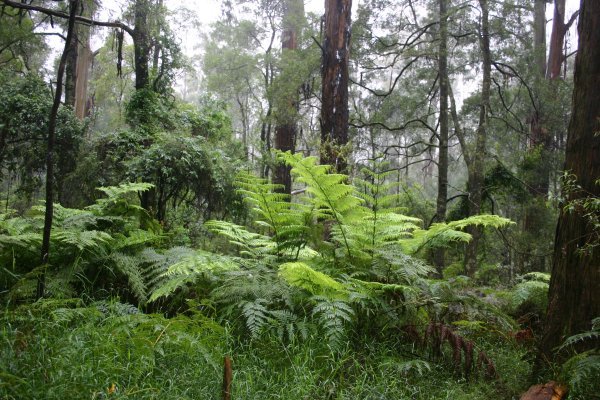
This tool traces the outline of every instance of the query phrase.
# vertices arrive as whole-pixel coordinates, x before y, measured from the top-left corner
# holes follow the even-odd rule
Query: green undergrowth
[[[195,313],[168,318],[160,315],[140,313],[134,306],[117,302],[96,302],[83,306],[81,300],[49,300],[3,312],[0,334],[0,399],[218,399],[221,395],[222,361],[226,354],[233,359],[233,381],[232,394],[234,399],[466,399],[511,398],[526,388],[530,365],[524,359],[527,350],[493,334],[478,334],[473,336],[476,348],[485,351],[495,362],[498,375],[496,379],[486,380],[476,371],[467,379],[452,368],[451,356],[431,360],[427,349],[422,349],[400,334],[375,341],[368,337],[351,336],[343,347],[334,350],[316,333],[301,341],[284,342],[276,335],[263,336],[260,340],[251,340],[246,337],[234,337],[229,329],[200,314]]]

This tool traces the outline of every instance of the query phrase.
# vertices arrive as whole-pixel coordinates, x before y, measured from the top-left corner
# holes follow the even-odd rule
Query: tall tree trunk
[[[440,86],[439,133],[438,178],[438,189],[436,207],[436,219],[439,223],[445,221],[446,215],[446,207],[448,187],[448,79],[449,81],[447,62],[448,62],[447,45],[448,28],[447,11],[447,0],[439,0],[439,6],[440,26],[439,30],[440,40],[438,55],[439,78]],[[440,276],[444,265],[444,259],[445,253],[443,247],[435,251],[434,262]]]
[[[349,73],[348,68],[351,31],[351,14],[352,0],[325,0],[325,13],[324,40],[322,46],[322,89],[321,130],[321,163],[332,165],[337,172],[347,172],[347,153],[349,112],[348,105],[348,91]]]
[[[274,148],[283,151],[294,151],[297,128],[296,116],[298,109],[298,97],[300,88],[291,87],[286,89],[283,98],[278,99],[279,104],[279,108],[275,131]],[[282,57],[284,60],[297,51],[298,44],[298,40],[304,15],[304,4],[303,0],[285,0],[283,22],[284,27],[281,38],[282,42]],[[278,184],[283,186],[283,193],[291,194],[292,181],[291,178],[291,168],[283,163],[278,163],[273,172],[273,183]]]
[[[597,233],[580,206],[571,211],[561,209],[556,231],[547,315],[544,334],[540,346],[541,360],[557,360],[552,350],[566,337],[589,329],[593,318],[600,316],[600,246],[594,246],[583,252],[579,252]],[[600,176],[600,92],[600,3],[596,0],[581,0],[579,31],[579,43],[575,66],[573,102],[573,109],[568,132],[565,165],[565,171],[575,175],[581,190],[567,190],[565,194],[567,204],[589,197],[600,198],[600,186],[596,183]]]
[[[150,42],[150,34],[148,30],[148,17],[151,0],[136,0],[134,6],[134,32],[133,36],[134,50],[135,86],[136,91],[145,89],[149,89],[149,61],[151,49]],[[153,188],[142,193],[141,198],[141,206],[152,215],[154,216],[156,212],[156,189]],[[146,138],[143,143],[144,147],[149,147],[151,143],[150,138]]]
[[[135,89],[138,90],[146,88],[149,83],[149,60],[151,48],[150,47],[148,27],[149,0],[136,0],[134,7],[134,31],[133,40],[134,44],[135,84]]]
[[[563,44],[567,28],[564,22],[565,14],[565,0],[554,0],[554,9],[553,24],[550,42],[550,46],[548,63],[548,67],[546,73],[546,77],[549,79],[554,79],[560,77],[561,66],[563,61]]]
[[[539,77],[543,77],[546,70],[546,4],[547,0],[535,0],[534,7],[534,23],[533,27],[534,33],[534,54],[537,70]]]
[[[45,270],[49,262],[50,248],[50,238],[53,220],[54,184],[53,180],[54,170],[53,166],[54,148],[56,136],[56,127],[58,110],[60,106],[63,88],[62,89],[68,53],[71,48],[74,35],[75,18],[79,5],[79,0],[71,0],[67,34],[65,45],[58,67],[56,89],[53,104],[49,115],[47,145],[46,156],[46,184],[44,224],[41,251],[41,263],[42,269],[37,281],[36,296],[38,299],[43,297],[45,292]]]
[[[476,135],[475,149],[472,155],[472,165],[468,170],[469,212],[470,216],[478,215],[481,211],[484,177],[487,128],[488,121],[487,116],[490,99],[491,71],[490,37],[489,34],[489,17],[488,0],[479,0],[481,11],[481,24],[480,43],[482,55],[482,64],[483,74],[481,98],[479,123]],[[482,230],[476,226],[471,226],[468,230],[472,237],[471,241],[467,245],[465,256],[465,268],[468,276],[473,276],[477,268],[477,253]]]

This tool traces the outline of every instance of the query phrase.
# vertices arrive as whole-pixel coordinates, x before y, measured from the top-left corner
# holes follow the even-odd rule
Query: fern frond
[[[245,227],[224,221],[211,220],[204,223],[207,229],[212,232],[223,236],[229,239],[230,243],[240,247],[241,254],[246,255],[252,258],[260,258],[269,254],[273,254],[276,250],[276,244],[267,236],[256,233],[249,232]]]
[[[76,248],[80,251],[88,251],[92,253],[100,253],[105,250],[112,239],[111,235],[105,232],[96,230],[84,231],[61,230],[54,230],[52,233],[52,239],[57,243],[67,246]]]
[[[306,244],[307,228],[304,223],[304,214],[308,212],[305,205],[291,202],[289,195],[276,192],[280,185],[270,184],[267,180],[246,173],[240,173],[236,180],[236,184],[241,188],[237,191],[243,195],[245,200],[252,205],[259,218],[254,222],[258,225],[266,228],[269,234],[273,234],[273,239],[277,246],[279,254],[288,249],[297,249],[302,247]]]
[[[242,302],[238,305],[242,310],[242,314],[245,320],[246,326],[251,335],[252,338],[257,338],[269,321],[269,312],[265,305],[269,302],[264,299],[257,299],[253,301]]]
[[[205,278],[216,273],[233,270],[238,268],[238,264],[233,258],[198,250],[191,256],[187,257],[169,267],[163,275],[167,280],[153,291],[148,301],[151,302],[163,297],[171,295],[178,289],[189,283],[195,282],[201,278]]]
[[[303,289],[314,295],[323,296],[332,299],[347,299],[349,294],[344,285],[324,273],[314,270],[306,264],[301,262],[290,262],[281,265],[279,269],[279,275],[289,284]]]
[[[439,247],[446,247],[456,242],[469,242],[471,239],[471,235],[461,230],[469,226],[478,226],[498,228],[514,223],[508,219],[495,215],[482,214],[447,223],[440,223],[432,224],[428,230],[417,230],[413,232],[413,238],[402,240],[400,242],[404,250],[409,254],[414,254],[426,247],[432,248]]]
[[[321,296],[314,296],[310,299],[316,303],[312,311],[312,315],[316,318],[320,326],[332,349],[336,350],[342,347],[346,338],[346,326],[353,322],[355,314],[353,308],[345,302],[340,300],[331,300],[330,298]]]
[[[145,281],[142,267],[140,264],[140,259],[136,256],[131,256],[118,252],[113,252],[109,257],[119,271],[128,278],[129,286],[136,297],[141,303],[145,302],[147,299],[147,286]]]
[[[431,371],[431,366],[429,362],[422,360],[417,359],[413,360],[410,360],[398,363],[395,364],[395,368],[399,370],[402,374],[407,375],[411,373],[414,373],[419,376],[422,376]]]
[[[292,154],[287,152],[278,154],[279,158],[292,167],[291,172],[298,182],[306,184],[306,193],[311,195],[310,199],[316,218],[333,221],[340,227],[341,236],[339,241],[345,248],[346,254],[352,257],[352,249],[343,226],[349,224],[353,218],[359,218],[363,210],[361,206],[362,201],[356,194],[354,187],[345,183],[347,175],[329,173],[331,167],[323,165],[317,165],[317,157],[303,157],[300,153]]]

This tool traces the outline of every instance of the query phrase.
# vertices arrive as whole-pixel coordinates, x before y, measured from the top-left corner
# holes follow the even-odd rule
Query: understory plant
[[[379,335],[391,334],[404,325],[413,325],[424,331],[430,320],[440,316],[436,283],[428,279],[432,268],[415,256],[424,249],[439,246],[449,246],[470,241],[470,235],[464,231],[467,226],[503,227],[511,222],[507,219],[492,215],[482,215],[448,223],[439,223],[422,230],[422,220],[399,213],[384,178],[372,173],[370,182],[357,184],[367,189],[362,191],[348,183],[347,175],[332,173],[329,166],[317,164],[317,157],[304,157],[300,154],[278,153],[279,159],[289,165],[297,186],[302,186],[301,194],[292,199],[266,180],[247,174],[238,176],[238,187],[254,214],[254,222],[246,227],[223,221],[208,221],[205,225],[213,234],[227,238],[234,249],[227,254],[210,254],[202,252],[170,267],[164,275],[166,282],[152,293],[150,302],[193,288],[207,291],[205,310],[215,310],[219,318],[231,324],[242,335],[255,339],[265,332],[277,332],[289,342],[315,331],[323,335],[333,349],[342,348],[349,338],[349,332]],[[466,295],[455,300],[465,305],[478,303]]]

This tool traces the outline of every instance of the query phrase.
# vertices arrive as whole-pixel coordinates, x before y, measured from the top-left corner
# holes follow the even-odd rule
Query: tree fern
[[[240,173],[235,182],[240,189],[238,190],[252,206],[259,218],[254,222],[260,226],[267,228],[267,233],[272,235],[278,249],[277,253],[281,254],[283,250],[303,247],[306,241],[306,228],[303,214],[307,211],[302,204],[291,202],[287,194],[277,192],[278,186],[270,183],[266,180],[247,173]]]
[[[313,211],[316,218],[325,221],[331,221],[335,223],[338,240],[348,255],[352,257],[352,249],[348,239],[348,224],[355,218],[359,218],[363,210],[360,206],[362,202],[360,198],[356,196],[354,187],[346,183],[347,175],[329,173],[331,166],[323,165],[317,165],[317,157],[304,157],[300,154],[287,153],[279,153],[279,157],[287,164],[292,167],[291,174],[296,177],[296,181],[306,185],[306,193],[311,194],[309,201],[314,206]]]

